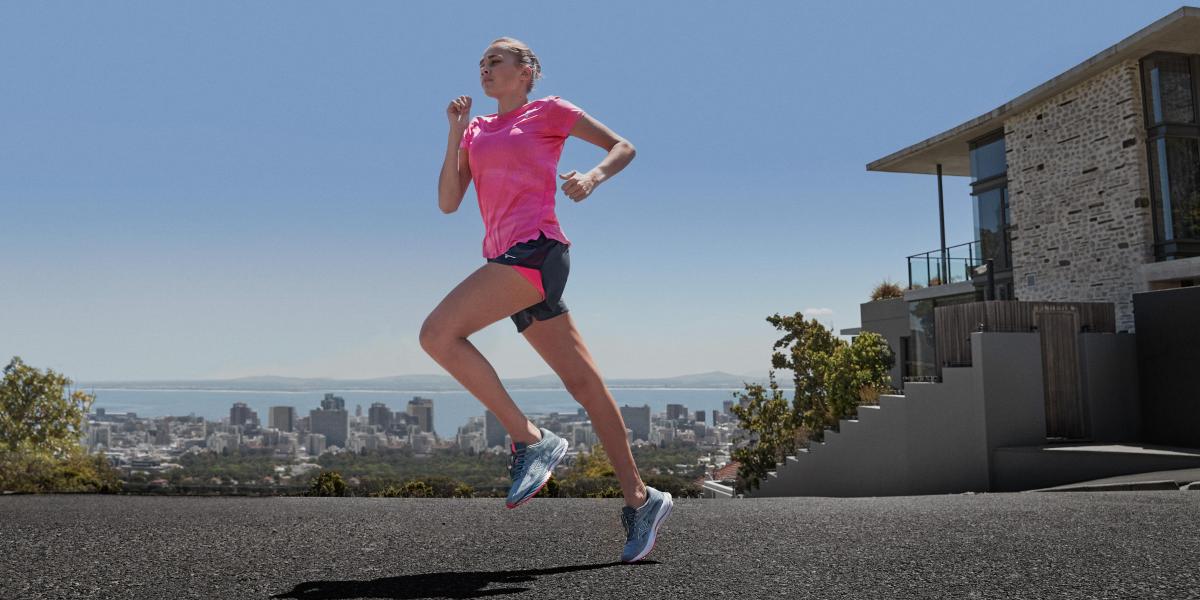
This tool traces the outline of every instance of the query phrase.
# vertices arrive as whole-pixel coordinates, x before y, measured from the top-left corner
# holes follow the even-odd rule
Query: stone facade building
[[[867,165],[871,171],[932,174],[946,175],[971,177],[976,239],[909,257],[910,280],[903,301],[883,311],[910,333],[898,341],[902,363],[894,376],[912,380],[941,371],[934,362],[932,314],[937,306],[991,299],[1028,301],[1113,303],[1118,331],[1135,331],[1133,295],[1153,290],[1191,286],[1200,281],[1200,8],[1183,7],[1069,70],[992,111]]]
[[[1139,275],[1139,266],[1154,261],[1154,237],[1146,147],[1146,135],[1138,61],[1125,60],[1080,84],[1015,115],[1004,122],[1012,219],[1012,245],[1014,292],[1018,299],[1040,301],[1098,301],[1115,303],[1118,329],[1133,330],[1132,294],[1148,290],[1148,284]]]

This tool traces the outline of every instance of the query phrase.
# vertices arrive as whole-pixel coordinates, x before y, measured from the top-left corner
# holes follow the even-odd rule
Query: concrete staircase
[[[883,395],[878,406],[859,406],[857,418],[840,420],[839,431],[825,430],[825,440],[786,458],[749,496],[878,496],[953,493],[990,490],[990,451],[999,445],[1031,445],[1045,442],[1045,426],[1041,387],[1041,372],[1037,335],[991,334],[973,339],[975,363],[972,367],[944,368],[942,383],[907,383],[904,396]]]
[[[788,457],[749,496],[880,496],[1028,490],[1126,474],[1175,469],[1200,468],[1200,450],[1139,445],[1111,423],[1124,423],[1135,392],[1125,375],[1102,358],[1116,349],[1132,347],[1132,335],[1082,333],[1082,346],[1088,350],[1081,368],[1092,413],[1092,442],[1047,444],[1039,334],[1031,333],[972,332],[971,337],[973,366],[943,369],[942,383],[907,383],[904,396],[882,395],[878,406],[859,406],[857,418],[839,421],[840,432],[826,430],[824,441]],[[1110,419],[1108,426],[1097,415]]]

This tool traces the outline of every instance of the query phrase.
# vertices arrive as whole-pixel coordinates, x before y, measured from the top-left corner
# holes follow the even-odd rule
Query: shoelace
[[[523,447],[518,450],[511,450],[510,453],[509,469],[510,477],[515,479],[516,474],[524,465],[526,449],[527,448]]]
[[[636,512],[625,511],[623,510],[621,514],[622,524],[627,534],[627,538],[631,536],[635,526],[636,520]]]

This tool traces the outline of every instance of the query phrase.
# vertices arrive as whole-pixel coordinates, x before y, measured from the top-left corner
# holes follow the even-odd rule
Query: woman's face
[[[480,81],[485,94],[490,97],[497,98],[513,94],[522,95],[527,94],[528,68],[517,64],[516,57],[510,52],[499,46],[492,46],[485,51],[480,63]]]

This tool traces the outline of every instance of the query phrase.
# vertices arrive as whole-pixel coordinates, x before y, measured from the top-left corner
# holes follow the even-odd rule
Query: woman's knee
[[[439,354],[453,341],[456,336],[451,328],[448,327],[439,319],[430,314],[423,323],[419,335],[419,341],[422,348],[431,356],[435,356]]]
[[[587,403],[594,401],[602,396],[605,388],[602,378],[594,369],[584,368],[578,371],[561,376],[565,389],[582,405],[587,409]]]

